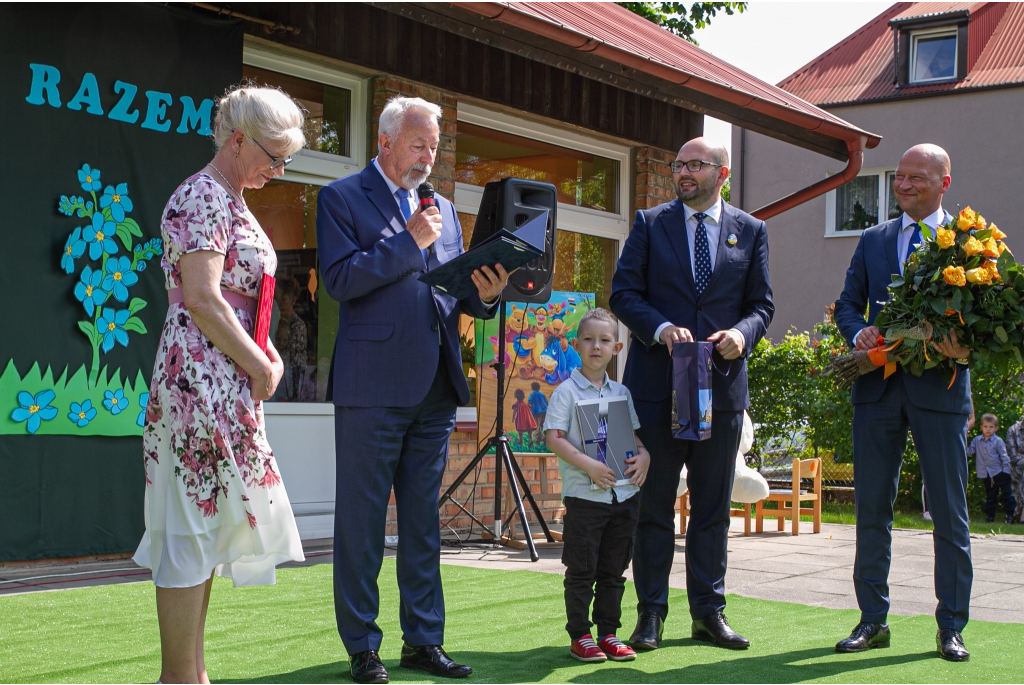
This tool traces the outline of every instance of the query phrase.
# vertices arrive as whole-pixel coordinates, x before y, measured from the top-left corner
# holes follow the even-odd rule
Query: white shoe
[[[926,510],[923,514],[923,519],[927,521],[932,521],[932,517],[930,513]]]

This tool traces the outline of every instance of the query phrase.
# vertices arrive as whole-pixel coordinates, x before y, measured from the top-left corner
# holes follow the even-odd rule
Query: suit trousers
[[[881,397],[875,402],[854,405],[853,429],[856,536],[856,553],[853,576],[856,594],[864,622],[885,623],[890,606],[888,579],[891,562],[893,507],[896,497],[908,429],[913,436],[933,522],[935,592],[938,602],[935,615],[939,628],[962,630],[968,621],[970,596],[973,577],[966,496],[968,473],[966,454],[966,414],[939,412],[918,407],[910,401],[902,381],[902,370],[889,380]]]
[[[634,581],[638,599],[638,612],[649,611],[666,618],[668,614],[668,585],[675,552],[675,505],[682,466],[686,465],[691,511],[685,539],[686,583],[691,618],[698,619],[725,609],[724,581],[727,565],[727,540],[730,523],[731,493],[743,420],[743,412],[714,410],[712,436],[703,442],[673,438],[671,431],[671,401],[660,402],[634,401],[641,427],[637,433],[651,454],[650,468],[640,494],[641,499],[633,562]]]
[[[382,567],[387,509],[392,487],[395,495],[399,539],[396,563],[400,600],[400,622],[405,642],[413,646],[443,644],[444,622],[444,601],[439,569],[440,543],[439,493],[447,460],[448,440],[454,427],[457,400],[442,359],[428,393],[419,404],[409,407],[335,407],[337,474],[334,546],[334,596],[338,631],[349,655],[379,649],[383,635],[375,620],[379,612],[378,576]]]

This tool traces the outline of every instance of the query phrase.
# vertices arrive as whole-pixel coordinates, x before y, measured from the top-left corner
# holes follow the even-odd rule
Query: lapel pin
[[[736,234],[728,234],[726,241],[727,245],[732,246],[736,245],[738,241]]]

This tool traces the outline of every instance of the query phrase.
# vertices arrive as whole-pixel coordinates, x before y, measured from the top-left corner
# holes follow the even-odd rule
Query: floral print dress
[[[143,438],[146,478],[145,533],[133,560],[152,570],[154,583],[161,587],[191,587],[205,582],[213,572],[232,578],[235,585],[274,584],[276,564],[305,558],[289,501],[267,438],[261,403],[251,400],[249,375],[206,339],[183,304],[172,304],[165,318],[152,377]],[[278,261],[268,238],[252,215],[238,206],[221,186],[206,174],[196,174],[176,189],[164,211],[161,227],[165,250],[162,260],[167,289],[182,287],[178,261],[182,254],[209,249],[225,255],[221,287],[256,299],[263,272],[274,273]],[[237,307],[234,311],[244,329],[251,334],[255,318]]]

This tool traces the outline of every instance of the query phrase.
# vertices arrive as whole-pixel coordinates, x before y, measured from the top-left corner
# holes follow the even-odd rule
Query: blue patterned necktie
[[[697,222],[694,245],[695,245],[694,264],[694,279],[698,295],[702,294],[708,283],[712,272],[709,244],[706,227],[704,223],[707,214],[699,212],[693,215]]]
[[[413,212],[410,201],[411,197],[411,191],[401,187],[396,190],[395,195],[398,200],[401,210],[406,221],[412,216]],[[425,262],[427,262],[429,258],[429,252],[426,248],[420,250]]]
[[[923,239],[921,229],[919,223],[914,227],[914,231],[908,243],[900,265],[901,273],[903,272],[903,266],[909,258],[910,254],[914,252],[915,250],[914,246],[922,243]]]

